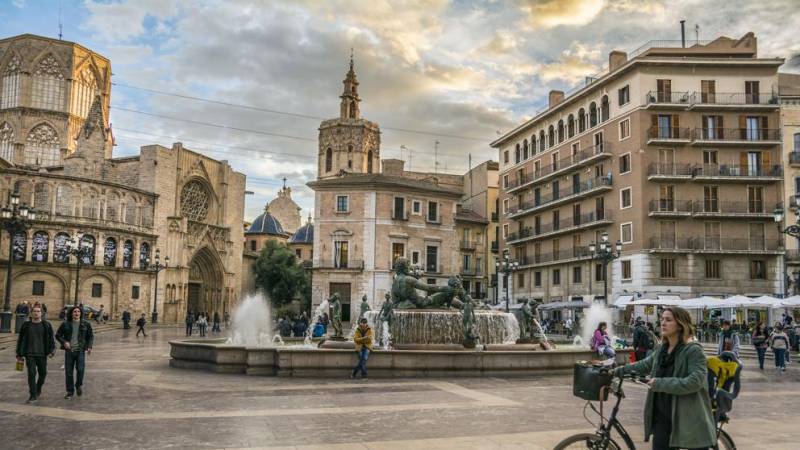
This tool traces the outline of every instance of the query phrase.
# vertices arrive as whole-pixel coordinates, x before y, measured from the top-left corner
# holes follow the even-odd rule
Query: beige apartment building
[[[781,109],[781,126],[783,139],[785,176],[784,180],[785,204],[789,206],[784,217],[784,221],[781,225],[785,227],[800,222],[797,215],[800,211],[800,75],[780,73],[778,77]],[[800,244],[797,239],[786,236],[786,275],[787,294],[800,294]]]
[[[740,39],[721,38],[687,47],[659,40],[632,53],[610,52],[608,69],[568,95],[557,91],[550,92],[548,108],[492,143],[500,154],[501,250],[520,263],[511,287],[513,299],[525,297],[549,301],[565,301],[603,295],[603,265],[589,253],[588,245],[608,233],[610,242],[622,241],[622,255],[608,266],[609,302],[622,296],[768,294],[780,292],[782,237],[774,223],[773,210],[784,200],[777,70],[783,59],[757,57],[757,38],[750,32]]]

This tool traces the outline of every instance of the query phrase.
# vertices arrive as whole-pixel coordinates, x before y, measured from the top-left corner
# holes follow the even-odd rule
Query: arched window
[[[50,201],[50,186],[45,183],[37,183],[34,188],[34,202],[33,207],[36,209],[37,213],[49,213],[51,208]]]
[[[73,190],[71,186],[67,185],[59,185],[56,190],[56,214],[64,216],[73,216]]]
[[[25,158],[25,164],[30,165],[42,166],[46,167],[60,164],[59,138],[55,129],[46,123],[42,123],[31,130],[28,135],[24,152]]]
[[[604,95],[601,100],[601,122],[605,122],[605,121],[609,120],[610,114],[610,112],[609,99],[607,95]]]
[[[125,214],[125,223],[133,225],[137,225],[137,204],[135,198],[130,197],[126,199]]]
[[[112,236],[106,239],[104,247],[103,262],[104,266],[114,267],[116,263],[117,247],[117,241]]]
[[[15,107],[20,105],[21,80],[21,75],[20,70],[22,65],[22,61],[18,54],[14,54],[4,69],[2,81],[0,88],[0,109],[10,108]]]
[[[38,63],[33,75],[32,107],[36,108],[60,111],[64,111],[64,97],[65,93],[64,82],[64,77],[60,66],[53,55],[48,55]]]
[[[551,147],[555,146],[555,129],[553,125],[550,125],[548,129],[548,148]]]
[[[26,180],[19,180],[14,183],[14,192],[19,195],[19,200],[20,204],[30,205],[32,200],[31,193],[31,183]]]
[[[564,123],[563,119],[558,121],[558,126],[557,130],[558,136],[558,142],[560,143],[564,141],[565,137],[565,132]]]
[[[522,147],[523,149],[523,154],[522,158],[523,160],[527,160],[529,156],[529,153],[528,140],[524,138]]]
[[[187,183],[182,190],[181,195],[181,214],[191,220],[200,222],[206,218],[211,204],[211,196],[206,185],[198,180],[194,180]],[[133,199],[128,199],[129,208],[131,203],[136,201]],[[135,218],[134,222],[127,223],[135,223]]]
[[[14,144],[14,132],[9,123],[3,122],[0,126],[0,158],[2,158],[8,162],[13,162]]]
[[[531,136],[530,153],[532,157],[536,152],[537,141],[536,140],[536,134],[535,133]]]
[[[142,270],[146,270],[149,266],[150,250],[150,246],[147,242],[143,242],[140,246],[139,263],[139,268]]]
[[[568,116],[567,125],[567,133],[569,138],[572,138],[575,134],[575,121],[574,116],[575,115],[571,114]]]
[[[355,101],[350,102],[350,106],[349,117],[352,119],[356,119],[356,105]]]
[[[800,152],[800,133],[795,133],[793,136],[793,144],[794,142],[793,151],[796,152]]]
[[[546,140],[545,139],[545,134],[544,130],[541,130],[539,134],[539,152],[543,152],[545,149]]]
[[[595,102],[591,102],[589,108],[589,124],[590,128],[595,127],[598,123],[598,114],[597,107]]]
[[[325,157],[325,171],[329,173],[332,169],[332,150],[333,149],[329,148],[326,150]]]
[[[67,244],[70,238],[70,236],[66,233],[61,232],[56,234],[54,241],[53,261],[57,263],[68,263],[69,255],[67,251],[68,247]]]
[[[348,168],[351,169],[352,169],[353,166],[352,159],[353,146],[352,145],[348,145]]]
[[[515,163],[519,163],[520,162],[521,150],[520,145],[521,144],[517,143],[515,149]]]
[[[585,110],[581,107],[578,112],[578,132],[581,133],[585,131],[587,123]]]
[[[98,200],[98,195],[96,191],[90,189],[85,192],[82,197],[82,217],[87,218],[98,218],[98,210],[97,206]]]
[[[14,261],[24,261],[25,259],[27,247],[27,236],[26,232],[22,231],[18,231],[13,234],[12,239],[12,252]]]
[[[134,243],[130,240],[126,240],[123,245],[122,256],[123,254],[123,268],[132,268],[134,248]]]
[[[119,221],[119,214],[120,196],[116,192],[112,192],[107,195],[106,204],[106,220],[113,221]]]
[[[98,92],[98,85],[93,70],[87,66],[81,72],[79,77],[73,81],[74,94],[72,96],[73,100],[72,107],[72,112],[82,118],[86,118],[92,103]]]
[[[48,258],[49,242],[49,234],[44,231],[38,231],[33,234],[32,243],[32,251],[31,258],[33,262],[47,262]]]
[[[88,249],[83,256],[81,262],[82,265],[95,265],[96,241],[94,236],[87,234],[81,239],[80,246],[82,248],[86,248]]]
[[[371,150],[367,152],[367,173],[373,173],[373,154],[372,150]]]

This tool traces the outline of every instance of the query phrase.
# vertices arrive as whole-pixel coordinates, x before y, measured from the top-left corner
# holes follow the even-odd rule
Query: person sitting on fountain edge
[[[367,318],[361,318],[354,334],[355,351],[358,353],[358,363],[351,374],[351,378],[356,378],[360,370],[362,376],[362,380],[367,380],[367,368],[366,366],[368,357],[373,348],[373,330],[369,327]]]

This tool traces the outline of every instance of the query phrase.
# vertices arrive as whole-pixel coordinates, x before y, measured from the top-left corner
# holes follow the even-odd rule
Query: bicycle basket
[[[611,372],[607,370],[592,366],[591,364],[579,362],[575,364],[573,376],[573,395],[582,399],[592,401],[597,401],[601,400],[600,396],[601,388],[610,385],[613,376]],[[608,396],[608,389],[603,390],[603,401],[607,400]]]

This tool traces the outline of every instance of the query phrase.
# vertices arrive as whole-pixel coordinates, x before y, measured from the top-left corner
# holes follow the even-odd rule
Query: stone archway
[[[191,311],[196,314],[200,312],[206,312],[212,315],[215,311],[222,315],[222,292],[224,285],[223,270],[218,258],[209,247],[204,247],[195,253],[189,265],[189,276],[187,294],[187,312]]]

